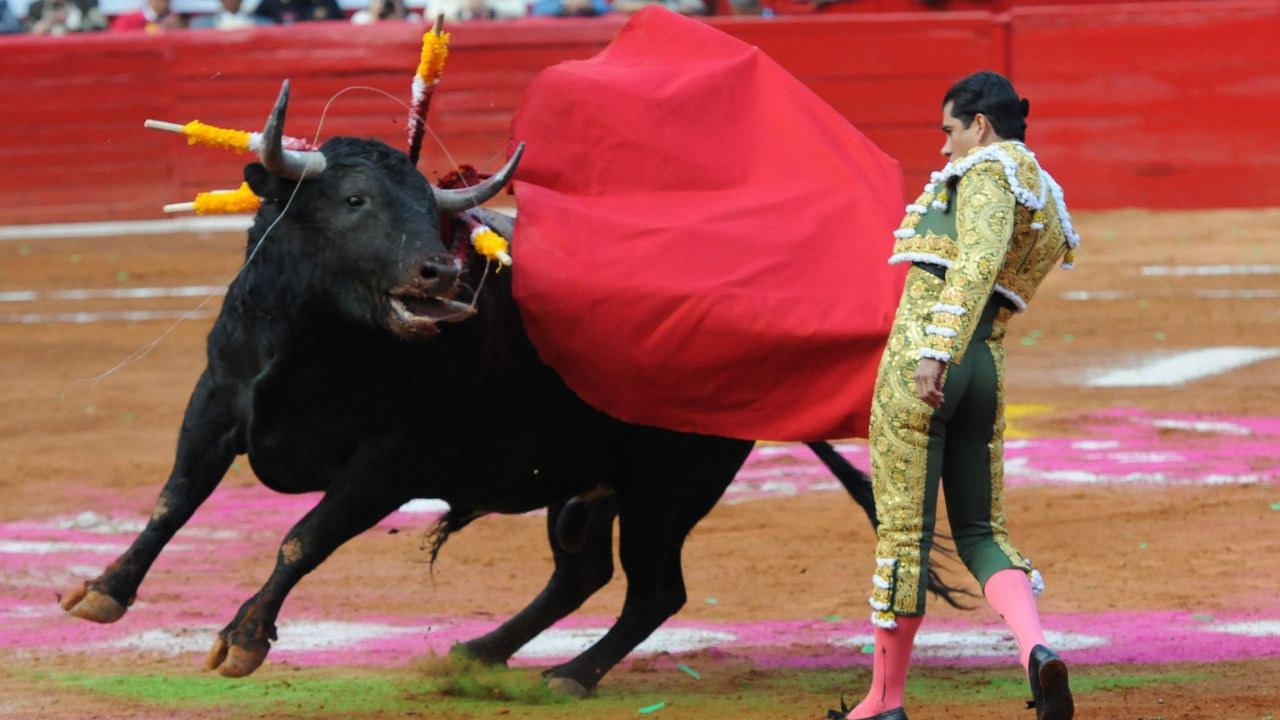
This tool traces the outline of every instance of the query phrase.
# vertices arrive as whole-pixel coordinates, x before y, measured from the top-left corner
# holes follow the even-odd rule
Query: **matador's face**
[[[940,151],[947,159],[962,157],[975,147],[986,144],[994,134],[987,117],[979,113],[974,116],[967,128],[963,121],[952,114],[955,103],[949,102],[943,106],[941,128],[947,138]]]

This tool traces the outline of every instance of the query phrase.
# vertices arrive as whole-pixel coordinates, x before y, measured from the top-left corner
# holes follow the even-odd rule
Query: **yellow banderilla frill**
[[[247,183],[242,183],[237,190],[217,190],[198,194],[193,202],[177,203],[163,206],[166,213],[194,211],[199,215],[241,213],[256,213],[261,206],[261,200],[250,188]]]

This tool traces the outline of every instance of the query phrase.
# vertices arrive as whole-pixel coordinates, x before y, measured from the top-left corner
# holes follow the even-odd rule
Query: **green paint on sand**
[[[696,680],[700,680],[702,676],[697,670],[686,664],[681,663],[676,666],[678,670],[688,675]]]
[[[666,704],[663,701],[655,704],[639,708],[637,712],[641,714],[650,714],[658,711],[664,708]]]
[[[1028,684],[1018,668],[949,668],[913,667],[907,686],[907,696],[926,704],[973,703],[1025,699]],[[1094,692],[1165,684],[1186,683],[1204,679],[1202,675],[1188,673],[1170,674],[1155,673],[1112,675],[1114,668],[1107,666],[1085,666],[1071,668],[1071,684],[1074,695],[1081,696]],[[865,677],[850,677],[849,671],[819,671],[796,674],[780,674],[761,683],[761,689],[775,685],[775,690],[793,691],[798,688],[807,694],[848,692],[850,687],[859,688],[870,678],[870,669],[864,669]]]
[[[232,707],[241,713],[286,711],[304,714],[323,713],[353,713],[376,707],[382,710],[410,710],[422,707],[422,699],[413,695],[435,689],[428,685],[384,677],[313,677],[228,680],[217,676],[101,675],[74,674],[56,677],[58,684],[65,687],[123,699],[134,699],[168,706],[189,707]]]
[[[420,667],[392,671],[345,668],[265,668],[253,677],[233,681],[210,675],[103,675],[48,673],[18,673],[27,684],[51,696],[65,697],[70,692],[114,700],[122,707],[149,706],[162,715],[139,716],[204,717],[304,717],[316,720],[354,720],[414,716],[455,719],[491,717],[504,710],[509,716],[539,720],[563,720],[568,717],[615,718],[636,716],[638,709],[678,707],[681,717],[726,717],[740,713],[757,718],[795,717],[797,697],[812,698],[816,706],[864,687],[870,676],[870,669],[760,672],[750,667],[723,666],[697,684],[668,680],[657,674],[624,672],[609,676],[598,697],[580,700],[558,696],[550,703],[485,694],[478,685],[475,697],[444,692],[448,678],[430,675]],[[955,668],[922,666],[914,669],[906,692],[921,705],[1005,703],[1020,706],[1026,695],[1026,683],[1016,667]],[[1116,674],[1116,666],[1073,666],[1072,687],[1078,698],[1097,692],[1207,681],[1208,675],[1187,673]],[[536,676],[536,670],[519,668],[497,672]]]

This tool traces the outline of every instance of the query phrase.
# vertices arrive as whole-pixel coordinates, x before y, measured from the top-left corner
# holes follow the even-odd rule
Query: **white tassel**
[[[899,228],[893,232],[895,238],[900,239],[908,239],[913,237],[916,235],[916,231],[911,228]]]
[[[943,362],[950,362],[952,355],[942,351],[938,351],[931,348],[925,348],[923,347],[918,350],[920,359],[931,359]]]
[[[872,578],[873,585],[874,585],[878,588],[887,590],[891,587],[889,582],[877,575],[873,575]],[[877,608],[880,609],[887,609],[885,608]]]
[[[966,314],[966,310],[962,306],[938,303],[931,308],[931,312],[936,313],[944,313],[962,316]]]
[[[919,262],[938,265],[949,269],[952,265],[951,261],[937,255],[930,253],[906,252],[904,253],[897,253],[891,256],[888,261],[891,266],[905,262]]]
[[[1034,595],[1037,596],[1043,593],[1045,589],[1045,584],[1041,573],[1037,570],[1032,569],[1029,581]]]
[[[877,558],[876,561],[877,567],[889,567],[891,568],[895,566],[896,562],[896,558]]]
[[[874,609],[881,612],[886,612],[890,609],[890,605],[888,603],[880,602],[872,598],[868,598],[869,605]]]
[[[1027,311],[1027,302],[1017,293],[997,283],[994,287],[993,290],[1011,302],[1019,313]]]
[[[926,326],[925,331],[928,334],[950,338],[956,337],[958,333],[955,329],[944,327],[942,327],[930,324]]]
[[[871,622],[877,627],[890,630],[897,628],[896,620],[882,620],[877,617],[877,613],[873,612],[871,615]]]
[[[927,213],[928,208],[922,205],[913,203],[906,206],[905,213],[912,214],[923,214]]]

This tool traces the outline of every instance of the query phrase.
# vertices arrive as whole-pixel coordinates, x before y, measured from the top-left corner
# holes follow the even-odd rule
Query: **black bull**
[[[456,262],[440,233],[439,213],[455,210],[458,198],[433,190],[404,154],[376,141],[336,137],[322,147],[321,172],[299,182],[300,169],[264,151],[264,163],[246,166],[246,180],[265,201],[250,231],[246,267],[231,285],[207,344],[208,364],[189,400],[179,438],[175,465],[145,529],[120,558],[61,602],[72,615],[107,623],[122,617],[161,549],[216,487],[236,456],[245,453],[261,482],[279,492],[323,491],[323,498],[285,535],[271,577],[217,636],[207,664],[227,676],[246,676],[262,663],[276,634],[275,621],[289,589],[339,547],[413,498],[443,498],[452,508],[443,525],[448,532],[485,513],[520,513],[546,507],[555,569],[546,587],[527,607],[499,628],[462,645],[462,652],[498,664],[605,585],[612,577],[612,524],[616,515],[627,588],[623,611],[605,637],[574,659],[547,672],[553,685],[576,695],[592,691],[604,674],[686,602],[680,553],[689,531],[716,503],[751,450],[751,442],[622,423],[584,404],[538,356],[525,333],[511,290],[511,272],[483,277],[484,258]],[[822,443],[816,449],[875,522],[868,480]],[[471,210],[510,237],[510,219]],[[286,97],[284,92],[267,130],[278,136]],[[481,194],[495,193],[515,165],[511,163]],[[469,241],[460,229],[449,246]]]

